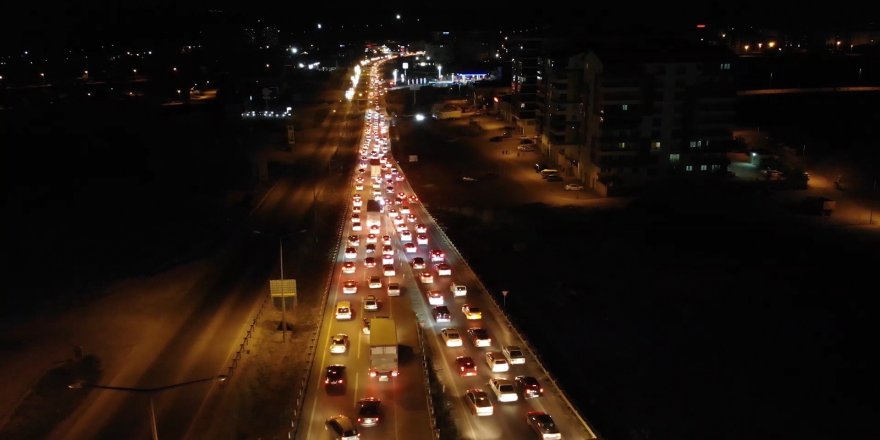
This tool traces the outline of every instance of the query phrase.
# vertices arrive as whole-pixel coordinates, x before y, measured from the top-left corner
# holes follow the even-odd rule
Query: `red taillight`
[[[343,383],[343,379],[340,379],[339,378],[338,383],[342,384],[340,383]]]
[[[544,391],[544,389],[542,388],[540,388],[540,392],[543,393]]]
[[[392,377],[396,377],[398,376],[398,372],[395,370],[393,371],[392,371],[391,375]]]
[[[359,423],[362,423],[363,419],[359,417],[358,419],[357,419]]]
[[[329,383],[329,379],[325,379],[325,384]]]
[[[460,367],[461,371],[464,371],[466,369],[464,367]]]

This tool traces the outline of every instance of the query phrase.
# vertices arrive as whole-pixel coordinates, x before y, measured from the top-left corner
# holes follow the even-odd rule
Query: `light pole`
[[[225,382],[229,376],[223,375],[218,375],[211,377],[158,387],[150,388],[119,387],[106,385],[88,384],[81,381],[68,385],[68,389],[84,389],[82,388],[105,390],[135,393],[140,394],[147,394],[149,397],[150,413],[149,411],[151,431],[153,440],[158,440],[158,433],[156,417],[153,400],[155,394],[172,389],[174,389],[209,381]]]
[[[505,290],[502,291],[503,301],[503,309],[506,314],[506,299],[509,293],[509,291]]]
[[[442,81],[442,65],[438,64],[437,65],[438,77],[438,81]]]

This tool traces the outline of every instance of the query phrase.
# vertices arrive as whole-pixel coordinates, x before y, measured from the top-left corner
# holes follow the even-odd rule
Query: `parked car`
[[[570,183],[565,185],[565,190],[570,191],[580,191],[584,189],[584,186],[578,183]]]

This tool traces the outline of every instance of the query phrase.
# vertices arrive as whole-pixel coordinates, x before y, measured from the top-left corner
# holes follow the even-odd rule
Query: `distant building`
[[[581,53],[570,57],[549,55],[541,58],[537,83],[536,134],[545,153],[554,158],[568,175],[573,175],[579,159],[579,145],[583,144],[585,114],[584,109],[584,76],[587,54]]]
[[[726,172],[728,161],[725,154],[733,144],[732,131],[735,114],[735,89],[732,72],[735,57],[726,47],[695,47],[665,42],[649,46],[617,45],[598,46],[583,58],[583,139],[578,151],[576,176],[601,193],[622,193],[640,186],[654,179],[672,176],[692,176]],[[562,158],[558,150],[554,161],[572,163],[562,149]]]

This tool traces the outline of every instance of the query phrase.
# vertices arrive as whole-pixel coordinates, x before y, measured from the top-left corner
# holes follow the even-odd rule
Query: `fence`
[[[232,358],[226,374],[228,380],[221,382],[221,385],[225,385],[232,377],[242,358],[242,353],[249,353],[246,350],[250,341],[254,334],[256,326],[265,307],[267,302],[269,302],[269,297],[267,296],[260,304],[253,318],[250,322],[243,338],[235,354]]]
[[[427,354],[427,348],[424,342],[424,335],[422,326],[423,322],[417,318],[416,326],[424,376],[424,384],[426,391],[426,395],[427,405],[433,438],[437,440],[440,438],[440,432],[437,420],[437,415],[433,404],[434,400],[433,392],[430,381],[431,369],[432,364],[429,360]]]

